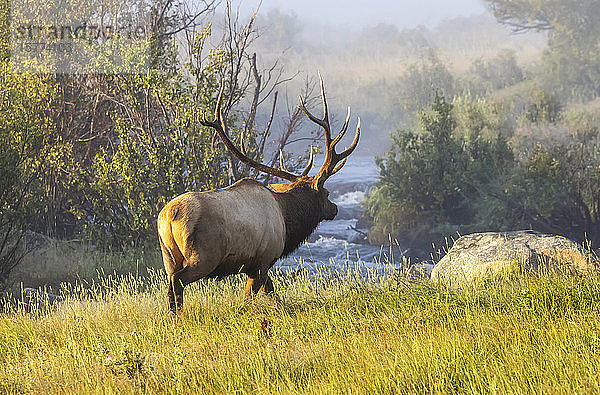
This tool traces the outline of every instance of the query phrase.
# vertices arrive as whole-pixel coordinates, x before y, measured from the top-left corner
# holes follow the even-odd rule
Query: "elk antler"
[[[280,169],[274,168],[264,164],[255,161],[251,159],[244,154],[233,144],[228,136],[227,126],[226,121],[223,117],[221,106],[222,106],[222,98],[224,90],[224,81],[221,86],[216,105],[214,119],[213,121],[208,121],[205,116],[200,122],[201,125],[213,128],[219,136],[228,150],[239,160],[243,163],[259,171],[293,182],[298,178],[305,175],[309,172],[313,162],[311,148],[311,158],[307,167],[304,171],[301,176],[296,175],[286,171],[284,167]]]
[[[307,176],[310,171],[312,168],[314,162],[314,158],[313,147],[311,144],[310,149],[310,154],[308,163],[304,170],[301,174],[302,178],[304,176]]]
[[[332,139],[331,134],[331,129],[328,117],[328,108],[325,95],[323,79],[319,73],[324,115],[322,119],[317,118],[308,111],[301,96],[300,99],[300,107],[309,119],[323,128],[325,137],[326,149],[326,154],[324,163],[315,177],[314,184],[317,189],[321,188],[326,180],[332,175],[339,171],[344,165],[348,156],[353,152],[357,145],[360,137],[360,118],[358,118],[358,123],[354,139],[349,147],[340,153],[336,153],[335,148],[346,132],[350,118],[350,107],[348,107],[348,114],[341,130],[337,136]]]
[[[312,168],[314,161],[314,154],[312,144],[310,147],[310,151],[309,160],[306,167],[305,168],[299,177],[303,177],[308,175],[308,174]],[[284,171],[288,171],[287,170],[284,163],[284,154],[282,149],[280,149],[279,155],[280,169]]]

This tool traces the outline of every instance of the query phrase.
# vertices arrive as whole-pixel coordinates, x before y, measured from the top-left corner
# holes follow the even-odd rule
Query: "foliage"
[[[515,31],[540,30],[548,31],[548,41],[549,47],[542,59],[540,77],[546,89],[564,98],[584,100],[600,96],[600,48],[597,44],[600,37],[600,2],[593,0],[556,0],[548,1],[526,0],[487,0],[494,14],[500,22],[511,26]]]
[[[124,102],[129,103],[126,111],[114,109],[112,125],[114,135],[113,144],[99,148],[91,165],[79,171],[77,181],[80,189],[81,203],[72,205],[71,210],[82,223],[86,236],[98,245],[115,247],[143,245],[155,240],[155,220],[160,210],[169,199],[186,191],[211,189],[225,185],[227,181],[224,150],[216,145],[212,135],[208,130],[200,127],[198,121],[205,111],[214,105],[214,96],[217,85],[217,74],[224,59],[220,53],[216,53],[203,72],[209,74],[193,86],[181,78],[182,71],[176,69],[171,73],[164,73],[154,70],[147,76],[117,76],[108,79],[109,86]]]
[[[525,118],[532,123],[556,123],[560,118],[563,106],[556,96],[551,94],[544,90],[537,90],[532,93],[532,99],[525,114]]]
[[[586,136],[574,136],[565,143],[548,147],[538,144],[529,152],[527,158],[505,182],[505,196],[513,202],[518,202],[515,208],[522,213],[524,222],[543,231],[561,234],[583,243],[587,242],[596,248],[600,243],[600,154],[599,148],[600,136],[596,130]]]
[[[540,96],[520,122],[519,133],[513,135],[514,125],[501,106],[483,99],[459,98],[451,105],[438,96],[430,111],[421,113],[422,133],[401,131],[392,136],[393,144],[385,159],[379,159],[380,177],[376,187],[366,201],[366,214],[374,221],[369,238],[384,243],[390,233],[406,245],[430,251],[429,243],[444,246],[444,238],[465,232],[530,228],[544,232],[563,235],[577,241],[598,246],[600,242],[600,133],[595,122],[577,117],[568,124],[564,120],[574,115],[562,115],[560,103],[541,90]],[[555,123],[552,138],[535,131],[548,129],[550,122]]]
[[[50,77],[36,75],[12,75],[3,62],[0,66],[0,269],[0,284],[4,281],[9,273],[20,261],[29,248],[24,242],[25,230],[41,232],[51,235],[56,223],[69,216],[54,198],[60,192],[61,184],[56,180],[66,176],[72,169],[71,155],[72,146],[56,133],[56,102],[59,90]]]
[[[471,94],[484,95],[492,92],[521,82],[524,78],[523,72],[517,63],[515,52],[507,50],[502,50],[495,58],[487,60],[481,59],[477,59],[472,65],[469,71],[467,86]]]
[[[400,107],[404,109],[405,113],[410,115],[428,107],[439,92],[450,97],[455,91],[455,79],[447,67],[440,59],[436,51],[432,48],[427,47],[424,51],[423,55],[418,63],[410,65],[404,75],[398,83],[396,90],[401,93],[399,100]]]
[[[442,246],[445,237],[456,235],[456,231],[467,229],[461,225],[469,225],[469,229],[483,228],[491,224],[477,212],[476,199],[481,196],[480,190],[495,182],[499,176],[510,168],[513,159],[505,138],[494,129],[492,135],[481,112],[485,110],[483,106],[462,107],[459,126],[452,112],[454,106],[437,94],[429,111],[420,113],[422,132],[400,131],[392,136],[392,148],[385,159],[379,159],[380,178],[376,188],[366,200],[366,213],[373,221],[370,237],[383,243],[389,234],[401,239],[408,245],[427,249],[432,241]]]

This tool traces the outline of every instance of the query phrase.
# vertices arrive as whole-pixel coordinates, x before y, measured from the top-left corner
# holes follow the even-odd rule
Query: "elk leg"
[[[185,286],[202,278],[206,278],[214,269],[214,267],[204,265],[196,263],[196,264],[186,266],[172,275],[172,284],[176,310],[179,310],[183,304],[183,290]],[[199,260],[195,259],[196,262]]]
[[[274,288],[272,280],[269,275],[268,272],[271,267],[275,264],[276,260],[273,260],[269,266],[263,266],[259,271],[259,272],[264,273],[263,278],[262,285],[259,289],[266,293],[264,294],[273,294],[274,292]]]
[[[183,289],[184,287],[182,283],[179,279],[175,279],[178,272],[172,276],[171,282],[171,286],[173,295],[174,303],[170,305],[172,313],[177,313],[181,308],[183,304]]]
[[[270,294],[274,293],[274,288],[273,283],[271,278],[267,274],[265,281],[263,285],[260,289],[266,294]]]
[[[256,281],[256,276],[254,275],[248,275],[248,278],[246,284],[244,293],[246,298],[250,298],[253,296],[253,292],[254,284]]]
[[[180,310],[183,304],[183,291],[184,287],[192,281],[186,281],[186,274],[189,270],[189,266],[187,266],[182,269],[174,273],[171,278],[171,285],[174,297],[174,309],[171,310],[175,313]]]
[[[173,277],[173,273],[181,269],[183,261],[183,257],[178,249],[171,250],[167,247],[163,241],[161,236],[159,234],[159,238],[163,260],[164,265],[168,278],[168,292],[167,292],[169,308],[171,312],[176,313],[177,308],[175,299],[173,283],[172,279]]]
[[[174,292],[171,280],[169,278],[168,285],[168,300],[169,308],[172,313],[176,313],[176,308]]]
[[[258,275],[248,275],[248,277],[245,289],[245,297],[250,298],[254,297],[258,292],[259,290],[263,288],[265,282],[265,278]]]
[[[256,273],[250,274],[249,273],[245,289],[245,297],[251,297],[257,294],[262,289],[265,293],[269,293],[273,292],[273,285],[271,279],[269,278],[267,270],[260,270]]]

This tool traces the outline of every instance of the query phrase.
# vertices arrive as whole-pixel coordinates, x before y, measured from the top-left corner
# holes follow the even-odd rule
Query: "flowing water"
[[[330,192],[330,198],[338,207],[338,214],[334,220],[322,222],[306,243],[302,245],[291,255],[277,262],[276,267],[285,272],[294,272],[300,269],[307,269],[311,272],[325,272],[329,274],[336,273],[342,275],[355,271],[377,273],[392,271],[402,266],[402,256],[404,252],[398,244],[391,247],[369,245],[363,237],[369,229],[357,227],[363,209],[361,204],[371,186],[376,182],[379,173],[372,157],[357,157],[350,159],[340,172],[330,178],[325,185]]]

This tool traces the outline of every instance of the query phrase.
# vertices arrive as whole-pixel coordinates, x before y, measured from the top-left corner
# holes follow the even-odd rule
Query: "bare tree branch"
[[[204,0],[202,3],[204,4],[203,8],[194,12],[190,12],[189,8],[186,2],[181,2],[183,10],[182,15],[181,15],[183,23],[181,26],[173,30],[159,34],[159,37],[162,38],[171,36],[175,35],[192,27],[197,24],[197,19],[201,16],[213,10],[217,4],[217,0]],[[172,0],[168,1],[162,9],[158,20],[159,24],[163,22],[165,13],[172,4]]]

